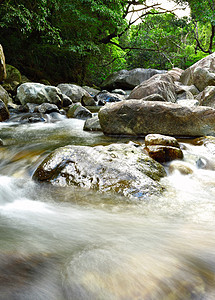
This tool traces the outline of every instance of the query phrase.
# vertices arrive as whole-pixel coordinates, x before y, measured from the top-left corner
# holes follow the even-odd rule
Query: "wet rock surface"
[[[166,162],[177,159],[181,159],[183,158],[183,154],[182,150],[181,150],[178,142],[175,138],[167,136],[156,134],[150,134],[145,137],[145,148],[151,158],[152,158],[159,162]]]
[[[54,104],[60,107],[62,104],[62,95],[61,90],[53,86],[47,86],[43,84],[37,83],[23,83],[18,87],[17,92],[17,97],[21,104],[24,105],[28,103],[40,104],[45,103],[49,103]]]
[[[208,107],[189,107],[183,106],[173,103],[150,101],[145,101],[128,100],[106,106],[100,109],[99,114],[100,124],[103,132],[108,135],[121,135],[144,136],[150,133],[152,133],[175,136],[198,136],[213,135],[215,132],[215,110]]]
[[[84,125],[83,130],[88,131],[101,131],[101,128],[100,123],[98,117],[98,115],[95,116],[86,120]]]
[[[143,199],[148,196],[158,194],[162,192],[162,187],[158,182],[161,177],[165,176],[165,170],[161,165],[143,153],[143,149],[134,145],[126,144],[113,144],[109,146],[98,146],[94,147],[78,146],[68,146],[58,149],[49,155],[36,170],[32,179],[42,182],[48,182],[54,185],[63,186],[68,186],[73,185],[89,189],[94,189],[103,192],[115,192],[128,197],[133,197],[139,199]]]
[[[70,104],[69,109],[67,113],[67,117],[70,118],[87,119],[92,117],[92,114],[88,109],[81,105],[81,103],[75,103],[71,105]]]
[[[83,88],[75,84],[64,83],[57,85],[57,88],[59,88],[61,92],[70,98],[74,103],[81,102],[81,98],[82,99],[84,95],[85,96],[90,98],[91,97],[89,93]]]

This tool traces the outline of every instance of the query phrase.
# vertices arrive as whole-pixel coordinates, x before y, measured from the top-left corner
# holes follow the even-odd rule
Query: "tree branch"
[[[213,41],[215,34],[215,26],[211,24],[211,33],[210,40],[209,49],[208,50],[210,54],[212,54],[213,42]]]
[[[197,21],[194,21],[195,30],[193,30],[194,34],[194,37],[196,41],[196,46],[195,50],[196,52],[198,48],[203,52],[205,53],[212,54],[213,39],[215,35],[215,28],[212,24],[212,30],[210,38],[210,44],[208,50],[205,50],[202,46],[200,40],[199,41],[198,26]]]
[[[125,47],[120,45],[120,44],[115,43],[117,42],[110,41],[109,43],[118,47],[123,50],[141,50],[148,51],[159,52],[155,49],[149,48],[136,47],[130,46],[125,46]]]
[[[116,29],[114,32],[99,40],[100,43],[106,44],[110,43],[113,38],[116,37],[120,37],[128,31],[132,25],[136,23],[139,20],[148,15],[157,15],[167,13],[172,13],[177,9],[168,10],[163,8],[159,6],[160,4],[145,5],[144,7],[140,9],[134,10],[129,11],[130,6],[133,5],[143,5],[143,3],[144,2],[140,1],[130,0],[132,1],[128,1],[128,5],[123,15],[124,20],[130,12],[132,14],[127,26],[119,33],[117,33]],[[131,20],[134,12],[139,12],[137,11],[142,11],[144,12],[140,15],[134,20],[133,21]],[[147,9],[150,9],[155,8],[161,10],[159,11],[151,11]]]

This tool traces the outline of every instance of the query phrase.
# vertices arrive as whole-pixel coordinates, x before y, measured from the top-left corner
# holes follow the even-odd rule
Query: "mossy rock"
[[[6,64],[6,67],[7,77],[5,81],[7,83],[16,82],[21,83],[22,81],[22,79],[21,74],[19,70],[13,66]]]

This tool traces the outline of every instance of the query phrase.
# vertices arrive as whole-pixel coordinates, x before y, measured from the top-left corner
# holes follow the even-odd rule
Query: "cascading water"
[[[160,197],[153,197],[143,202],[134,202],[113,194],[102,194],[92,191],[83,190],[76,187],[62,188],[37,184],[31,180],[31,176],[36,167],[50,151],[62,145],[71,144],[90,145],[127,142],[128,139],[107,138],[100,133],[91,133],[82,131],[83,121],[63,119],[55,123],[43,124],[19,125],[12,123],[0,123],[0,136],[4,141],[5,146],[1,148],[0,159],[0,299],[33,300],[62,300],[73,299],[77,300],[136,299],[152,300],[193,299],[215,299],[215,230],[215,172],[213,151],[205,147],[184,143],[184,165],[192,171],[185,176],[176,170],[161,180],[167,191]],[[206,159],[210,170],[198,168],[198,161],[203,164]],[[167,172],[170,166],[166,165]]]

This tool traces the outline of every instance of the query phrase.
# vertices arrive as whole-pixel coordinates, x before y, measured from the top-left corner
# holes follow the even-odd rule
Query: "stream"
[[[62,116],[58,121],[48,123],[20,124],[14,121],[0,123],[0,137],[4,143],[0,150],[0,296],[0,300],[146,300],[158,300],[199,299],[204,300],[215,299],[215,162],[215,153],[203,145],[196,145],[190,140],[180,142],[183,149],[185,163],[194,173],[185,176],[179,172],[169,173],[167,163],[165,166],[169,175],[161,180],[166,189],[161,197],[152,197],[144,201],[131,201],[115,194],[103,194],[74,187],[62,188],[35,183],[31,179],[33,172],[40,163],[52,150],[68,144],[93,146],[101,144],[124,143],[134,139],[111,137],[104,136],[101,132],[83,132],[84,121],[75,119],[67,119]],[[198,168],[197,162],[200,158],[207,159],[211,165],[210,170]],[[143,143],[143,138],[137,141]]]

